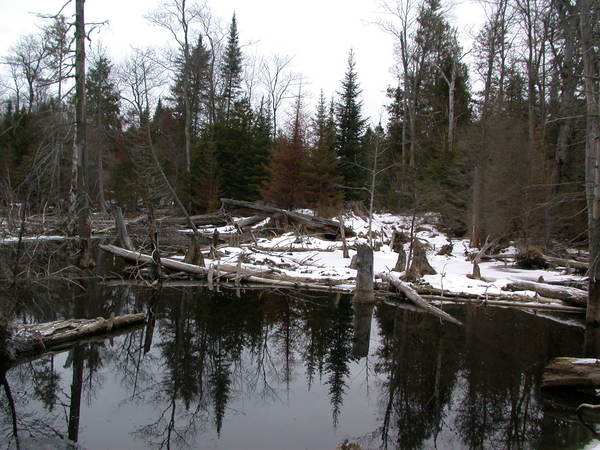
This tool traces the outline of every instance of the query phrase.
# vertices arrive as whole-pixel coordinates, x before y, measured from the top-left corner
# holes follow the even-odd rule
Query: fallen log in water
[[[504,300],[494,299],[472,298],[462,298],[454,296],[450,297],[434,295],[422,295],[423,298],[427,300],[460,303],[471,303],[477,305],[510,307],[535,310],[561,312],[567,313],[582,314],[586,314],[586,308],[559,304],[555,302],[553,303],[541,303],[532,298],[528,301],[521,301],[511,300],[511,296]]]
[[[145,313],[138,314],[129,314],[117,317],[88,319],[74,319],[37,324],[21,325],[16,327],[8,344],[10,352],[14,359],[24,356],[51,351],[63,345],[95,335],[138,324],[145,323]]]
[[[391,273],[383,273],[379,275],[387,281],[406,296],[407,298],[418,306],[424,309],[442,319],[458,325],[462,325],[462,322],[461,322],[442,310],[432,305],[424,299],[411,287],[407,284],[401,281],[399,277]]]
[[[587,304],[588,296],[588,292],[583,290],[571,287],[553,285],[545,283],[540,283],[525,281],[519,281],[517,282],[509,283],[502,289],[512,291],[524,291],[526,290],[533,291],[544,297],[562,300],[565,302],[578,306],[585,307]]]
[[[542,388],[572,388],[576,389],[587,388],[600,388],[600,360],[593,358],[583,358],[559,357],[554,359],[545,367],[542,378]]]

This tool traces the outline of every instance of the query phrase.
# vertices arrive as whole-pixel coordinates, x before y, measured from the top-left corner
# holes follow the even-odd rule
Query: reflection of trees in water
[[[218,435],[227,431],[227,417],[234,412],[230,404],[244,398],[261,398],[265,403],[280,402],[302,369],[309,388],[316,382],[327,386],[334,427],[338,424],[349,387],[350,364],[368,351],[368,310],[363,314],[346,299],[334,303],[314,295],[299,301],[280,293],[249,293],[240,298],[230,294],[195,290],[132,290],[128,287],[108,298],[103,288],[85,300],[78,295],[58,306],[55,316],[102,316],[114,306],[123,313],[144,302],[152,313],[149,327],[99,344],[87,344],[70,352],[63,367],[54,358],[47,358],[13,368],[8,374],[15,397],[18,426],[37,436],[78,436],[77,418],[82,402],[92,402],[103,386],[102,371],[114,371],[128,395],[120,403],[144,409],[148,422],[135,430],[135,436],[154,448],[191,446],[199,433],[214,429]],[[549,357],[562,353],[576,354],[578,350],[564,343],[581,340],[562,329],[555,334],[541,322],[511,311],[470,309],[463,328],[440,323],[435,317],[381,305],[375,308],[381,342],[365,365],[379,378],[380,404],[380,434],[383,447],[416,448],[439,445],[442,433],[468,448],[497,447],[506,448],[535,446],[544,431],[561,423],[542,413],[537,395],[539,370]],[[2,436],[13,436],[9,405],[3,399],[0,421]],[[582,442],[569,435],[572,426],[557,437],[567,442]],[[30,405],[40,401],[37,411]]]
[[[381,418],[381,436],[383,448],[388,448],[391,438],[395,441],[392,445],[401,448],[422,448],[426,439],[431,439],[435,442],[449,411],[450,402],[456,379],[457,357],[455,350],[451,348],[452,342],[445,338],[445,325],[427,315],[381,305],[377,310],[382,334],[381,345],[377,352],[378,361],[375,365],[375,373],[384,378],[381,387],[383,414]]]
[[[536,447],[545,431],[550,431],[559,442],[564,434],[570,434],[572,427],[561,427],[561,422],[544,413],[538,398],[541,370],[550,357],[560,354],[576,354],[581,350],[571,344],[578,342],[577,332],[562,328],[559,334],[541,320],[534,321],[524,314],[509,310],[468,308],[464,328],[443,325],[426,315],[380,306],[377,311],[382,337],[375,372],[386,377],[381,385],[382,405],[381,429],[383,447],[416,448],[435,444],[441,433],[468,448],[513,448]],[[564,442],[575,442],[565,438]]]

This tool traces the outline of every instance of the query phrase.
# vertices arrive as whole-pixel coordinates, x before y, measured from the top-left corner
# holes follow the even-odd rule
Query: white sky
[[[265,55],[276,53],[293,56],[294,69],[303,75],[311,104],[317,100],[319,90],[323,89],[327,98],[338,91],[347,65],[347,59],[350,48],[354,49],[365,114],[372,123],[377,123],[381,114],[385,115],[383,105],[388,103],[385,94],[386,87],[395,84],[391,71],[393,64],[393,40],[373,23],[380,14],[379,0],[207,0],[210,7],[226,28],[235,10],[241,43],[253,43],[250,52]],[[161,0],[86,0],[86,22],[109,21],[108,25],[92,36],[92,42],[101,40],[115,63],[127,55],[131,47],[164,46],[168,44],[168,36],[161,30],[148,24],[143,15],[160,4]],[[36,25],[42,22],[31,13],[56,13],[67,0],[0,0],[0,58],[4,56],[20,35],[36,32]],[[482,18],[479,9],[470,0],[466,0],[451,9],[451,23],[459,28],[465,42],[470,31],[476,31]],[[74,10],[74,2],[64,10],[66,16]]]

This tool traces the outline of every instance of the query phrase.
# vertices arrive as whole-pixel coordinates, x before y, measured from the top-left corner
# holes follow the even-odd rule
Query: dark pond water
[[[104,286],[97,282],[83,282],[81,287],[61,285],[21,292],[18,319],[29,323],[71,317],[93,317],[151,310],[154,318],[150,326],[10,368],[7,377],[15,402],[19,434],[27,446],[53,448],[59,436],[68,437],[89,449],[198,448],[215,449],[333,449],[344,440],[359,443],[362,449],[393,448],[499,448],[582,448],[593,441],[591,433],[578,422],[573,412],[573,400],[542,396],[540,388],[542,366],[553,356],[581,354],[584,330],[518,311],[460,306],[447,309],[466,324],[461,328],[443,323],[428,315],[384,304],[371,307],[353,305],[349,298],[315,294],[252,291],[215,293],[199,288],[164,288],[160,290],[127,286]],[[3,447],[13,448],[12,418],[6,398],[2,392],[0,420]]]

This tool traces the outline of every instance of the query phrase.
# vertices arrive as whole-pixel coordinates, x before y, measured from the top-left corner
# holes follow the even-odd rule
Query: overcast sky
[[[354,49],[365,114],[372,123],[377,123],[387,101],[385,94],[386,87],[395,84],[391,70],[394,63],[392,38],[372,24],[381,14],[378,0],[307,0],[297,1],[275,0],[207,0],[211,10],[227,27],[235,10],[241,44],[252,44],[244,47],[245,51],[266,55],[275,53],[294,56],[294,68],[303,75],[311,104],[316,101],[320,88],[329,97],[340,89],[340,83],[346,69],[349,49]],[[108,20],[108,24],[92,36],[92,44],[100,40],[117,63],[129,53],[131,47],[160,46],[168,45],[168,35],[147,23],[143,15],[159,6],[162,0],[86,0],[86,22],[98,22]],[[41,22],[34,13],[56,13],[67,0],[0,0],[0,57],[4,56],[20,35],[34,32]],[[474,3],[466,0],[452,8],[450,21],[463,32],[463,42],[468,46],[468,35],[476,31],[481,21],[481,15]],[[66,16],[74,10],[74,2],[64,10]]]

